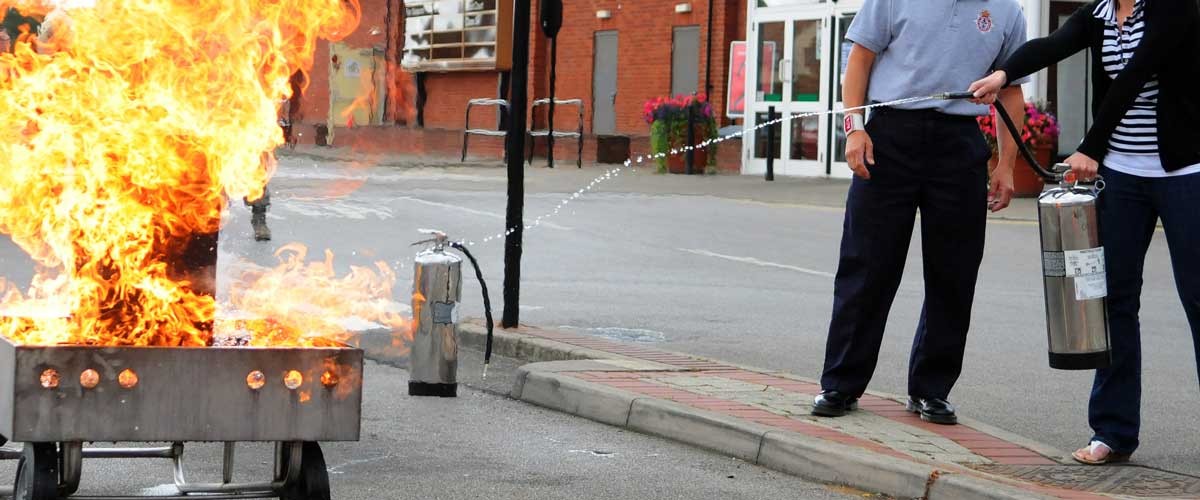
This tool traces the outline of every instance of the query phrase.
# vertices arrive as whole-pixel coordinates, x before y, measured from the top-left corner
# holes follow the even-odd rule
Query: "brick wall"
[[[727,77],[729,42],[745,39],[746,0],[713,0],[713,27],[711,68],[706,67],[708,35],[708,0],[687,0],[693,12],[676,14],[674,6],[686,0],[590,0],[586,2],[565,0],[563,26],[558,39],[558,72],[556,96],[561,99],[583,99],[585,131],[591,134],[594,35],[600,30],[618,32],[618,94],[616,102],[616,133],[634,137],[634,152],[643,151],[649,129],[641,117],[643,102],[671,91],[671,56],[673,27],[698,25],[700,32],[698,90],[703,92],[706,79],[711,79],[714,108],[723,114]],[[467,99],[497,97],[499,73],[492,71],[466,72],[428,73],[426,77],[427,102],[424,108],[425,126],[431,129],[462,130]],[[342,42],[355,47],[386,46],[389,60],[396,61],[403,30],[402,0],[361,0],[363,13],[361,26]],[[319,43],[311,83],[303,99],[304,119],[301,132],[311,133],[313,123],[323,123],[329,111],[328,70],[328,42]],[[532,0],[529,101],[549,96],[549,44],[538,26],[537,0]],[[578,124],[578,110],[564,105],[556,112],[555,129],[574,130]],[[494,128],[497,120],[493,108],[480,108],[472,117],[471,127]],[[724,168],[734,168],[740,156],[727,145],[720,154]],[[532,127],[545,128],[547,111],[540,109],[529,119]],[[557,158],[574,158],[573,141],[562,141]],[[603,20],[595,17],[598,10],[609,10],[613,17]],[[482,140],[487,149],[499,148],[492,141]],[[585,156],[594,155],[594,146],[587,146]],[[400,97],[411,102],[415,94]],[[354,134],[359,137],[373,136],[369,134]],[[731,123],[722,117],[722,125]]]
[[[654,97],[669,95],[671,88],[671,49],[673,27],[697,25],[700,29],[699,91],[703,92],[706,79],[706,58],[708,1],[690,0],[692,13],[676,14],[675,7],[682,0],[641,0],[634,2],[611,0],[598,0],[593,2],[564,2],[564,26],[559,36],[557,96],[561,98],[579,98],[585,100],[585,128],[591,131],[594,35],[599,31],[616,31],[618,35],[618,94],[616,102],[616,130],[622,135],[646,135],[649,129],[641,117],[643,104]],[[730,41],[744,38],[745,0],[714,0],[711,79],[713,102],[723,103],[728,72],[728,46]],[[538,29],[535,33],[532,66],[533,72],[531,91],[538,97],[548,96],[549,60],[548,43]],[[578,118],[573,109],[562,109],[556,116],[556,123],[570,123],[573,127]],[[613,18],[604,20],[595,18],[598,10],[610,10]],[[538,124],[544,123],[545,117],[540,114],[536,120]]]

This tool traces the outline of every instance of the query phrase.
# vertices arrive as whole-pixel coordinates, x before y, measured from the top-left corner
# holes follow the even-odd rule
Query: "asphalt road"
[[[842,220],[841,208],[822,206],[843,195],[844,185],[798,181],[773,187],[752,178],[664,176],[642,171],[605,181],[526,234],[522,275],[522,322],[553,327],[564,326],[599,335],[658,344],[665,348],[817,377],[821,369]],[[407,168],[355,163],[333,164],[298,155],[287,159],[273,188],[272,224],[279,242],[296,240],[332,247],[337,255],[366,252],[399,263],[408,276],[416,228],[432,226],[477,243],[474,247],[499,305],[503,248],[497,241],[477,242],[503,231],[504,171],[496,168]],[[1036,223],[996,220],[990,224],[964,372],[952,397],[962,413],[1069,451],[1084,444],[1090,436],[1085,414],[1092,373],[1048,369]],[[1144,358],[1143,445],[1136,458],[1140,463],[1200,476],[1200,400],[1193,343],[1174,287],[1164,238],[1158,234],[1147,257],[1143,304]],[[905,276],[893,309],[872,388],[893,393],[905,392],[908,354],[923,297],[919,230],[914,236]],[[555,206],[604,170],[527,169],[526,222],[554,212]],[[245,232],[226,246],[241,256],[254,253],[243,212],[238,211],[230,233]],[[473,282],[468,290],[466,315],[482,315]],[[1012,213],[1030,214],[1028,201]],[[434,161],[413,159],[420,166]]]
[[[416,499],[605,499],[622,498],[675,499],[724,498],[738,499],[791,498],[810,500],[846,500],[863,497],[852,491],[825,487],[720,455],[673,442],[629,432],[530,405],[476,389],[460,388],[460,397],[453,399],[408,397],[406,371],[368,361],[364,378],[363,430],[361,442],[323,444],[334,499],[345,500]],[[173,494],[170,463],[166,460],[86,460],[80,495]],[[269,479],[273,460],[271,445],[245,444],[238,446],[236,482]],[[221,453],[219,445],[188,444],[185,453],[190,481],[218,481],[221,469]],[[0,463],[0,480],[7,482],[13,475],[14,463]],[[504,370],[513,370],[514,363],[498,359],[496,377],[504,378]]]
[[[654,344],[663,347],[817,378],[822,362],[843,211],[835,206],[845,186],[830,182],[786,181],[771,186],[750,178],[659,176],[644,171],[603,182],[525,235],[521,317],[523,322]],[[293,240],[334,251],[338,268],[384,258],[407,280],[418,227],[436,227],[473,242],[499,310],[503,245],[483,238],[503,232],[504,171],[496,168],[448,168],[433,159],[417,158],[386,162],[330,162],[306,155],[285,156],[273,185],[270,221],[276,239],[269,243],[251,242],[247,210],[236,205],[222,239],[223,263],[233,256],[269,264],[274,248]],[[961,413],[1067,450],[1082,446],[1090,436],[1085,416],[1091,373],[1054,371],[1047,367],[1036,225],[1030,222],[994,220],[990,225],[964,374],[951,398]],[[1164,239],[1158,234],[1148,256],[1143,306],[1144,358],[1143,447],[1134,458],[1140,463],[1200,476],[1200,404],[1193,344],[1173,283]],[[915,234],[900,294],[896,299],[872,389],[896,393],[905,392],[908,353],[922,300],[920,233]],[[526,221],[547,213],[604,170],[527,169]],[[477,287],[468,282],[465,316],[482,316]],[[4,260],[5,275],[20,281],[20,258]],[[407,282],[395,291],[399,302],[407,301]],[[1031,213],[1027,204],[1012,213]]]

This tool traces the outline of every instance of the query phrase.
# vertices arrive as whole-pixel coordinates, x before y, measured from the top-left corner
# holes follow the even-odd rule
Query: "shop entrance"
[[[768,113],[773,110],[777,117],[815,113],[823,114],[786,120],[772,126],[758,129],[744,140],[743,174],[760,174],[765,172],[768,155],[774,157],[774,170],[777,175],[851,177],[843,152],[845,137],[841,127],[841,87],[850,45],[844,36],[861,2],[844,1],[839,3],[759,0],[751,0],[748,31],[747,67],[752,69],[746,72],[746,126],[752,128],[768,121]],[[775,138],[772,150],[768,151],[768,128],[772,130]]]

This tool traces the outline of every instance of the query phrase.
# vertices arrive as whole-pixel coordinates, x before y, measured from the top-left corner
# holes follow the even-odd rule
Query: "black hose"
[[[1000,101],[996,100],[993,104],[999,116],[1012,136],[1017,147],[1022,156],[1037,175],[1047,182],[1052,183],[1056,183],[1060,181],[1059,176],[1047,170],[1039,164],[1022,139],[1021,134],[1008,114]]]
[[[1021,137],[1021,133],[1005,109],[1000,100],[996,100],[993,104],[1001,120],[1013,138],[1019,152],[1036,174],[1047,182],[1056,183],[1062,180],[1059,176],[1047,170],[1039,163],[1025,144]],[[949,92],[936,95],[936,98],[948,100],[969,99],[974,97],[973,92]]]
[[[477,261],[465,246],[457,242],[453,242],[449,245],[455,249],[460,251],[465,255],[472,265],[482,290],[483,302],[485,311],[486,333],[486,341],[484,363],[485,365],[484,374],[486,377],[486,368],[490,362],[493,346],[493,330],[494,326],[487,286]]]

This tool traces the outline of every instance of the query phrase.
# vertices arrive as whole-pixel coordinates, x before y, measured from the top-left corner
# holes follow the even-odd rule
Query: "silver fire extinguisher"
[[[1107,289],[1104,250],[1099,241],[1097,222],[1097,198],[1103,187],[1102,179],[1089,186],[1063,180],[1057,185],[1048,185],[1038,200],[1050,366],[1059,369],[1090,369],[1108,367],[1110,360],[1110,350],[1106,303]],[[1068,166],[1060,164],[1055,169],[1057,175],[1065,174]]]
[[[1051,173],[1040,166],[1021,140],[1021,135],[998,100],[995,104],[997,113],[1015,139],[1021,153],[1031,167],[1048,183],[1038,199],[1038,206],[1048,341],[1049,363],[1052,368],[1072,370],[1096,369],[1109,366],[1111,359],[1106,300],[1107,292],[1104,250],[1099,241],[1097,209],[1097,199],[1104,186],[1102,178],[1090,183],[1076,182],[1069,173],[1069,166],[1059,163]]]
[[[457,393],[457,375],[458,345],[456,333],[461,299],[461,270],[463,259],[446,251],[450,248],[463,252],[473,264],[483,292],[487,334],[484,375],[491,356],[493,325],[487,289],[477,263],[468,250],[459,243],[449,241],[445,233],[434,230],[420,230],[433,237],[413,245],[431,244],[429,248],[422,251],[415,257],[412,305],[413,320],[411,325],[413,336],[410,354],[410,368],[409,395],[422,396],[455,397]]]

